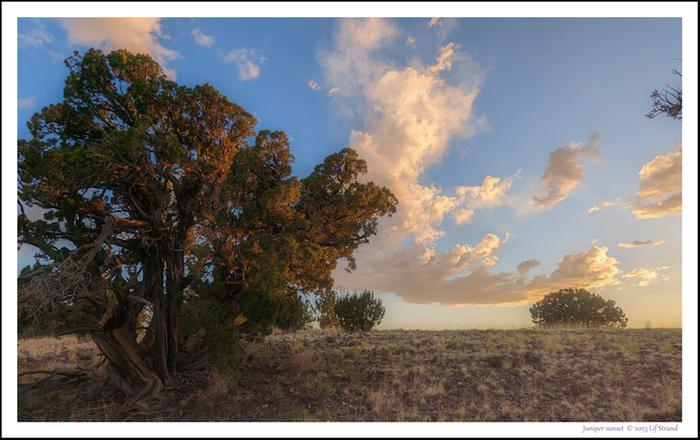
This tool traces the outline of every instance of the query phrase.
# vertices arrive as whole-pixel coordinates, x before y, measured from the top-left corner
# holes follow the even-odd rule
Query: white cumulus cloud
[[[487,233],[477,244],[457,244],[441,251],[436,244],[444,234],[440,225],[449,214],[459,223],[467,222],[480,210],[507,204],[507,195],[518,173],[510,177],[486,176],[479,185],[460,185],[451,193],[445,193],[442,188],[420,182],[426,168],[442,161],[452,140],[471,137],[478,121],[473,114],[473,103],[478,94],[482,78],[479,74],[460,77],[461,82],[450,81],[445,73],[469,65],[469,73],[480,71],[455,43],[437,44],[430,63],[413,62],[404,67],[381,56],[381,48],[397,43],[402,46],[401,31],[391,21],[380,19],[362,20],[342,20],[336,33],[333,47],[318,53],[325,82],[330,89],[339,88],[334,100],[351,103],[353,111],[348,113],[360,126],[351,131],[348,143],[368,163],[368,173],[364,178],[391,189],[399,201],[397,214],[381,220],[378,236],[356,252],[358,269],[350,274],[340,268],[333,273],[338,287],[352,289],[372,289],[383,292],[392,292],[412,303],[438,303],[448,306],[479,305],[511,305],[532,303],[546,293],[566,287],[602,288],[620,283],[621,270],[617,259],[608,255],[606,247],[595,245],[581,252],[566,254],[548,275],[529,276],[529,271],[540,263],[534,259],[525,260],[510,272],[493,272],[499,254],[507,244],[510,235]],[[548,193],[540,199],[542,203],[557,203],[578,185],[582,177],[579,160],[583,157],[598,155],[598,136],[594,134],[586,145],[571,144],[550,155],[550,165],[542,179]]]
[[[460,225],[467,223],[473,218],[476,210],[493,208],[505,204],[507,194],[513,183],[513,180],[520,175],[520,169],[516,175],[505,178],[494,176],[486,176],[483,180],[482,184],[478,186],[457,186],[456,189],[458,204],[465,207],[458,210],[453,213],[453,217],[456,223]]]
[[[411,236],[418,244],[437,240],[443,234],[436,227],[459,203],[457,197],[443,194],[440,188],[418,184],[418,180],[427,166],[438,162],[443,156],[451,139],[458,137],[468,137],[472,132],[472,104],[478,93],[478,86],[451,85],[440,77],[440,72],[448,68],[451,58],[455,53],[455,46],[451,44],[438,48],[436,64],[396,67],[388,60],[378,57],[375,52],[398,32],[391,22],[379,19],[343,20],[336,35],[334,50],[321,52],[320,60],[326,83],[333,88],[339,88],[337,95],[355,100],[353,107],[361,112],[364,120],[369,121],[362,129],[352,131],[348,142],[368,163],[369,172],[366,179],[389,187],[400,200],[399,212],[389,221],[396,230],[392,235]]]
[[[178,57],[177,51],[161,46],[160,40],[166,38],[161,29],[160,18],[64,18],[59,21],[68,34],[68,39],[70,44],[99,48],[105,50],[125,49],[135,53],[142,53],[151,55],[155,60],[159,62],[168,76],[174,79],[175,71],[167,67],[167,62]]]
[[[465,224],[471,221],[475,213],[474,209],[462,208],[463,209],[456,210],[453,215],[454,221],[459,225]]]

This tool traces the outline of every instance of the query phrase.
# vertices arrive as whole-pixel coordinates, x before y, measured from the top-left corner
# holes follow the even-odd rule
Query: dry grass
[[[315,331],[273,335],[262,342],[248,345],[249,358],[240,371],[240,385],[231,391],[214,376],[210,384],[181,397],[177,412],[138,414],[128,420],[338,421],[681,421],[681,334],[680,330],[655,329],[651,330],[548,330],[378,331],[367,334],[351,334]],[[88,350],[89,341],[63,340],[24,340],[19,343],[20,366],[62,359],[68,362],[78,359],[77,352]],[[38,417],[49,403],[20,398],[20,419],[61,420],[60,415]],[[124,419],[100,413],[97,401],[78,402],[74,404],[95,408],[86,419]],[[71,390],[64,389],[65,399],[70,402]],[[65,420],[81,420],[72,413]]]
[[[18,342],[18,373],[20,374],[32,371],[43,370],[72,369],[89,364],[94,361],[97,354],[95,344],[88,338],[80,338],[73,336],[64,336],[56,338],[47,337],[23,339]]]

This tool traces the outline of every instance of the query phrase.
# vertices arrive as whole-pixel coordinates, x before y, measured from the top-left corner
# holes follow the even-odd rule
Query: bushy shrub
[[[245,323],[241,326],[241,330],[246,333],[249,338],[254,339],[268,335],[272,332],[273,326],[285,331],[296,331],[307,327],[313,319],[307,303],[300,295],[281,296],[266,292],[248,290],[244,290],[241,295],[240,302],[241,313],[246,317]]]
[[[306,303],[301,296],[282,297],[246,290],[242,291],[237,302],[231,300],[231,289],[222,283],[198,283],[181,307],[179,317],[181,338],[203,343],[206,347],[212,366],[228,380],[231,386],[235,384],[237,371],[246,354],[241,349],[239,343],[241,337],[255,340],[271,333],[273,325],[285,331],[298,330],[307,326],[312,319]]]
[[[336,292],[330,288],[317,295],[316,300],[314,305],[316,314],[316,318],[321,329],[335,328],[339,328],[340,326],[335,310],[336,300]]]
[[[620,307],[616,306],[614,301],[605,299],[584,289],[563,289],[549,294],[531,306],[529,310],[534,324],[539,327],[567,326],[588,327],[603,327],[622,328],[626,327],[628,320]]]
[[[280,307],[280,300],[273,295],[264,291],[256,291],[249,289],[245,289],[241,292],[240,299],[240,309],[242,314],[246,317],[246,321],[241,325],[241,330],[251,339],[256,339],[270,334],[277,319]]]
[[[205,344],[212,366],[225,377],[232,387],[235,383],[238,368],[245,355],[239,347],[240,329],[235,322],[236,312],[233,306],[224,302],[221,297],[226,288],[216,283],[206,283],[198,286],[195,295],[190,297],[182,304],[179,314],[179,334],[182,339],[197,340]]]
[[[313,317],[310,311],[310,305],[301,296],[295,295],[288,298],[284,298],[280,300],[280,304],[275,322],[275,326],[283,331],[290,332],[301,330],[308,327],[313,320]]]
[[[345,295],[337,298],[335,305],[335,313],[340,324],[343,329],[350,332],[361,331],[369,331],[380,323],[384,316],[385,310],[380,299],[374,297],[373,292],[366,290],[359,294]]]

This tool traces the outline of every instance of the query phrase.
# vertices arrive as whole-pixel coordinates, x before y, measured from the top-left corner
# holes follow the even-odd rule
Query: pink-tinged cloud
[[[447,306],[510,306],[531,304],[549,292],[569,287],[596,289],[619,284],[619,278],[623,273],[616,258],[609,256],[606,247],[593,246],[582,252],[566,254],[560,261],[555,269],[547,275],[528,277],[527,272],[540,263],[533,259],[522,261],[516,271],[495,273],[489,270],[497,260],[497,253],[502,249],[507,237],[502,238],[489,234],[476,247],[454,248],[440,254],[432,250],[414,247],[402,250],[390,261],[377,260],[353,273],[338,276],[336,282],[337,286],[355,288],[367,288],[396,294],[407,302],[424,304],[437,303]]]
[[[664,244],[666,240],[635,240],[630,242],[622,242],[618,243],[618,248],[633,248],[653,246],[658,246]]]
[[[639,173],[640,179],[635,205],[634,215],[638,218],[645,219],[656,218],[681,214],[682,210],[682,149],[680,146],[675,152],[664,155],[659,155],[643,166]]]
[[[167,62],[178,57],[177,52],[162,45],[159,40],[165,38],[162,32],[159,18],[145,18],[135,17],[133,18],[64,18],[59,20],[63,28],[67,31],[69,43],[102,49],[107,51],[119,49],[125,49],[135,53],[142,53],[150,55],[159,62],[168,76],[175,79],[175,71],[167,67]]]
[[[588,157],[596,159],[601,155],[598,145],[600,141],[600,135],[593,133],[586,144],[571,143],[555,150],[550,153],[548,166],[540,179],[540,183],[546,190],[546,194],[533,196],[533,201],[537,207],[548,207],[556,205],[565,199],[582,182],[584,175],[583,168],[580,163],[581,159]]]

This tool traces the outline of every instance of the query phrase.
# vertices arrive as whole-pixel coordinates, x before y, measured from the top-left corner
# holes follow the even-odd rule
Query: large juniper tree
[[[329,156],[304,180],[291,176],[292,154],[283,132],[254,131],[255,118],[207,84],[188,88],[167,79],[159,65],[150,57],[121,50],[105,54],[95,49],[66,59],[69,74],[65,82],[63,102],[45,107],[28,122],[31,138],[19,141],[19,243],[34,245],[51,264],[21,277],[30,316],[49,310],[79,310],[88,321],[87,330],[109,362],[112,379],[128,394],[138,397],[161,389],[176,373],[178,356],[178,313],[188,284],[216,282],[226,287],[224,299],[239,308],[243,298],[282,295],[323,290],[332,286],[331,274],[340,259],[348,259],[350,270],[354,268],[353,251],[376,233],[379,217],[394,213],[397,201],[388,189],[357,181],[367,166],[350,148]],[[148,310],[146,336],[137,336],[144,310]],[[25,215],[26,206],[41,208],[42,218]],[[48,292],[36,287],[53,285],[36,280],[59,279]],[[78,271],[77,278],[65,274],[67,270]]]

